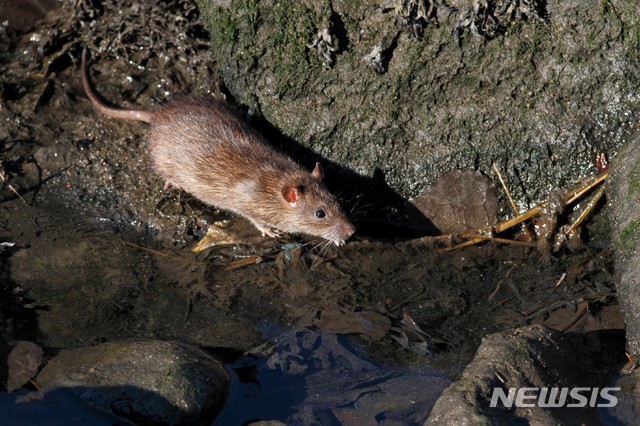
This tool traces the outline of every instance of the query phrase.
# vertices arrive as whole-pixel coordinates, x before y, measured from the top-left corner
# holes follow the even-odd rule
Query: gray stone
[[[119,416],[135,423],[154,424],[187,424],[212,422],[222,408],[228,395],[229,377],[223,366],[216,360],[197,348],[178,343],[148,340],[112,342],[86,348],[62,351],[50,361],[36,379],[49,392],[64,388],[72,390],[90,405],[105,412]]]
[[[325,158],[369,177],[377,167],[384,172],[387,183],[403,197],[413,197],[443,172],[471,167],[492,176],[491,163],[497,163],[517,201],[541,201],[549,190],[574,182],[579,177],[595,173],[593,152],[615,150],[638,128],[638,72],[637,39],[640,5],[636,0],[623,0],[610,7],[597,0],[581,1],[517,2],[464,0],[427,2],[389,2],[375,6],[369,2],[300,2],[296,0],[249,2],[234,0],[228,8],[203,0],[198,2],[211,33],[211,50],[219,64],[224,81],[233,96],[263,116],[285,136]],[[291,141],[271,141],[291,150]],[[420,9],[425,4],[433,6],[428,12]]]
[[[637,365],[640,354],[640,134],[638,134],[618,154],[611,162],[611,173],[607,186],[607,195],[610,201],[610,214],[614,245],[616,249],[616,263],[617,289],[625,321],[628,351]]]
[[[592,424],[598,414],[583,407],[578,408],[565,405],[573,401],[568,398],[562,408],[543,407],[534,400],[531,407],[505,407],[499,400],[495,407],[489,406],[495,389],[499,389],[507,393],[511,389],[560,387],[566,388],[591,386],[599,388],[609,385],[610,377],[603,368],[602,357],[610,355],[614,348],[602,341],[595,340],[579,334],[571,335],[563,334],[540,325],[536,325],[493,334],[484,338],[473,361],[466,366],[460,378],[449,386],[436,402],[425,424],[430,426],[439,425],[515,424]],[[590,399],[591,393],[581,392]],[[539,395],[529,391],[528,396]]]

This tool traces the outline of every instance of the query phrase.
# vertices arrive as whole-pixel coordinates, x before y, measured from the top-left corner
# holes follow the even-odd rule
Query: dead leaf
[[[460,233],[475,229],[479,229],[494,225],[497,219],[497,197],[495,188],[490,178],[475,170],[456,170],[441,175],[433,185],[427,188],[417,197],[411,201],[442,233]]]
[[[39,367],[42,362],[43,355],[43,351],[40,347],[33,343],[28,341],[18,341],[8,356],[7,362],[8,366],[8,373],[7,388],[10,393],[20,388],[36,375]]]
[[[327,330],[339,334],[359,334],[373,338],[375,340],[382,338],[391,329],[391,320],[387,317],[378,313],[370,311],[354,312],[347,312],[338,310],[321,311],[320,317],[314,320],[314,325],[324,330]]]

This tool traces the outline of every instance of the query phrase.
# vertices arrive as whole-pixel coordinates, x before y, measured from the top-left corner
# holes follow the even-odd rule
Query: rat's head
[[[323,182],[324,172],[320,164],[317,162],[312,172],[300,177],[294,184],[289,183],[284,185],[281,192],[284,202],[288,204],[287,213],[283,218],[284,223],[280,229],[286,232],[299,232],[324,238],[340,246],[355,232],[355,228],[350,222],[337,200],[326,188]]]

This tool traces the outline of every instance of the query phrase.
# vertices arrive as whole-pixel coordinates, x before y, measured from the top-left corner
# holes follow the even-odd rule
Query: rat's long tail
[[[140,110],[112,108],[103,103],[93,89],[89,80],[89,74],[87,64],[87,48],[85,47],[82,53],[82,77],[83,85],[86,95],[91,101],[95,109],[102,114],[118,119],[135,120],[147,122],[151,122],[152,112]]]

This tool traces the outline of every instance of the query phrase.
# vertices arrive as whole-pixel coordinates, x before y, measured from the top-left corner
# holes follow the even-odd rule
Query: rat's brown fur
[[[82,59],[82,75],[85,92],[98,112],[116,118],[150,122],[149,152],[155,168],[170,184],[188,192],[205,203],[237,213],[247,218],[264,234],[275,236],[278,231],[307,234],[324,238],[340,245],[356,231],[334,196],[328,192],[322,181],[323,169],[318,162],[312,173],[307,172],[291,159],[276,151],[259,135],[245,124],[222,103],[211,99],[188,97],[174,100],[149,111],[111,108],[102,103],[93,90],[89,81],[85,49]]]

